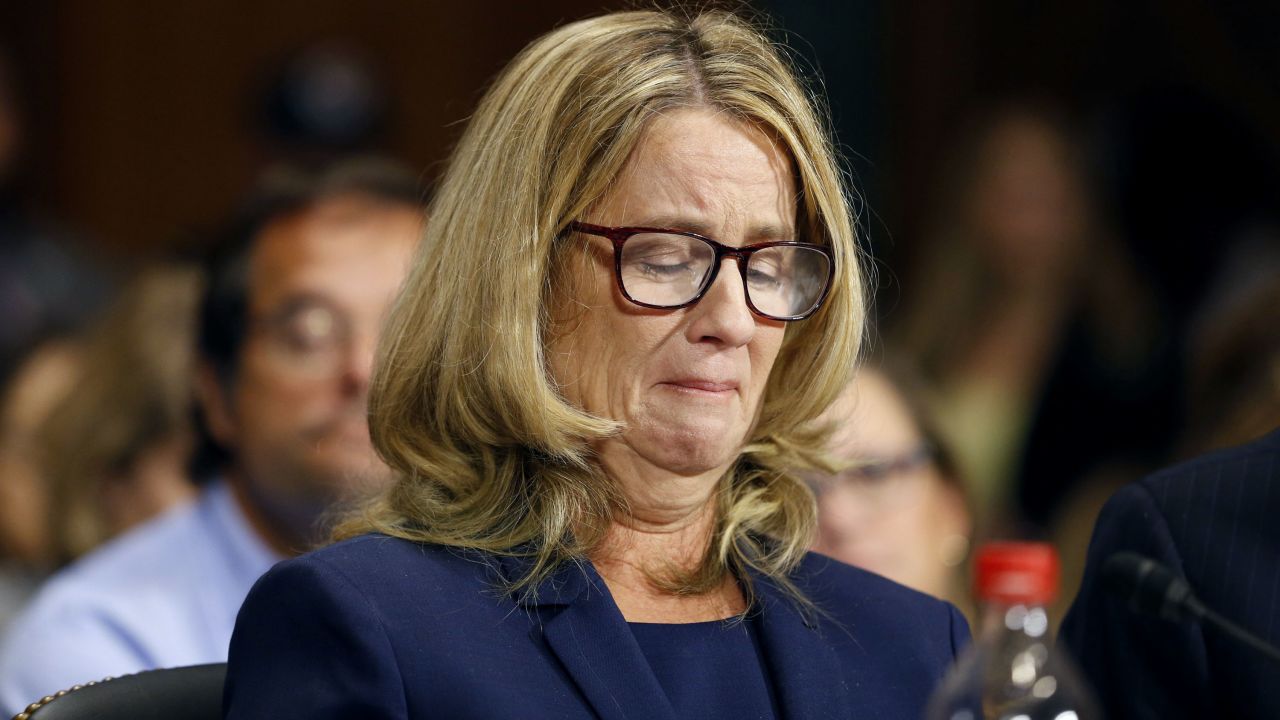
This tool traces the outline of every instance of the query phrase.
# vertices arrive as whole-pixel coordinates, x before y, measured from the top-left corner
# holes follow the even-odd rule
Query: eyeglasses
[[[838,487],[847,489],[870,506],[885,508],[899,504],[912,495],[902,481],[914,482],[918,477],[918,471],[932,464],[936,457],[936,450],[929,443],[922,443],[900,454],[884,457],[866,458],[837,474],[803,473],[804,478],[817,495],[822,496]]]
[[[350,321],[344,313],[322,301],[313,299],[304,299],[286,303],[272,312],[253,321],[252,326],[264,338],[269,356],[291,372],[311,376],[330,376],[337,372],[351,352],[352,330]]]
[[[766,318],[783,321],[802,320],[817,311],[829,291],[834,273],[834,258],[828,249],[817,245],[786,241],[760,243],[737,248],[725,245],[695,233],[669,229],[638,227],[608,227],[573,221],[568,226],[569,230],[606,238],[613,242],[616,279],[624,297],[638,306],[659,309],[675,309],[692,305],[700,300],[715,281],[725,256],[735,259],[744,285],[747,304],[754,313]]]

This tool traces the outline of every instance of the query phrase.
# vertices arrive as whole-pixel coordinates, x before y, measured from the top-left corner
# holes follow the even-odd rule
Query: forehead
[[[668,225],[710,232],[731,230],[748,236],[788,230],[794,226],[796,189],[789,154],[766,132],[752,124],[710,109],[679,109],[657,116],[646,130],[602,208],[614,216],[607,220],[629,224]]]
[[[337,296],[349,295],[369,291],[382,292],[393,291],[398,285],[421,230],[422,214],[414,207],[353,196],[326,200],[269,222],[258,235],[251,258],[248,289],[251,303],[258,307],[271,304],[282,296],[300,292]]]
[[[922,437],[909,408],[895,387],[883,374],[876,370],[863,368],[825,415],[823,419],[835,422],[836,428],[831,440],[831,446],[835,451],[848,457],[858,457],[897,453],[909,450],[921,442]]]

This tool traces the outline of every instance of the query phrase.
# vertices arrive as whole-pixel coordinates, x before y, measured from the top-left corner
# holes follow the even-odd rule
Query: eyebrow
[[[706,222],[692,217],[678,214],[658,214],[643,216],[637,223],[629,223],[629,226],[674,229],[683,230],[710,237],[715,234]],[[744,239],[748,242],[759,240],[767,240],[794,239],[795,231],[789,227],[768,223],[760,225],[754,225],[749,228]]]
[[[302,310],[314,307],[322,307],[338,314],[346,314],[345,310],[337,303],[328,296],[315,290],[303,289],[289,291],[278,298],[261,314],[265,317],[285,318]]]

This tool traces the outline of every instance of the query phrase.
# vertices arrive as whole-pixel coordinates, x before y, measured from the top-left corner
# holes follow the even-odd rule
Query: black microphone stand
[[[1198,599],[1186,581],[1155,560],[1132,552],[1119,552],[1109,557],[1103,567],[1103,578],[1108,588],[1126,600],[1130,610],[1138,614],[1155,615],[1171,622],[1194,620],[1214,627],[1280,665],[1280,650],[1242,627],[1215,612]]]

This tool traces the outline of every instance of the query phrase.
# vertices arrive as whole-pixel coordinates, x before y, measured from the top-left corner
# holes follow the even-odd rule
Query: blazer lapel
[[[780,709],[785,720],[808,720],[814,718],[851,718],[852,712],[848,681],[838,657],[823,633],[844,631],[819,620],[802,613],[792,600],[768,579],[752,572],[759,610],[759,625],[761,640]]]
[[[598,715],[603,720],[677,720],[675,712],[602,580],[588,561],[579,566],[567,565],[539,586],[536,597],[522,600],[523,604],[537,608],[535,614],[543,619],[541,628],[544,639]],[[520,559],[503,558],[502,562],[509,578],[524,568]]]

